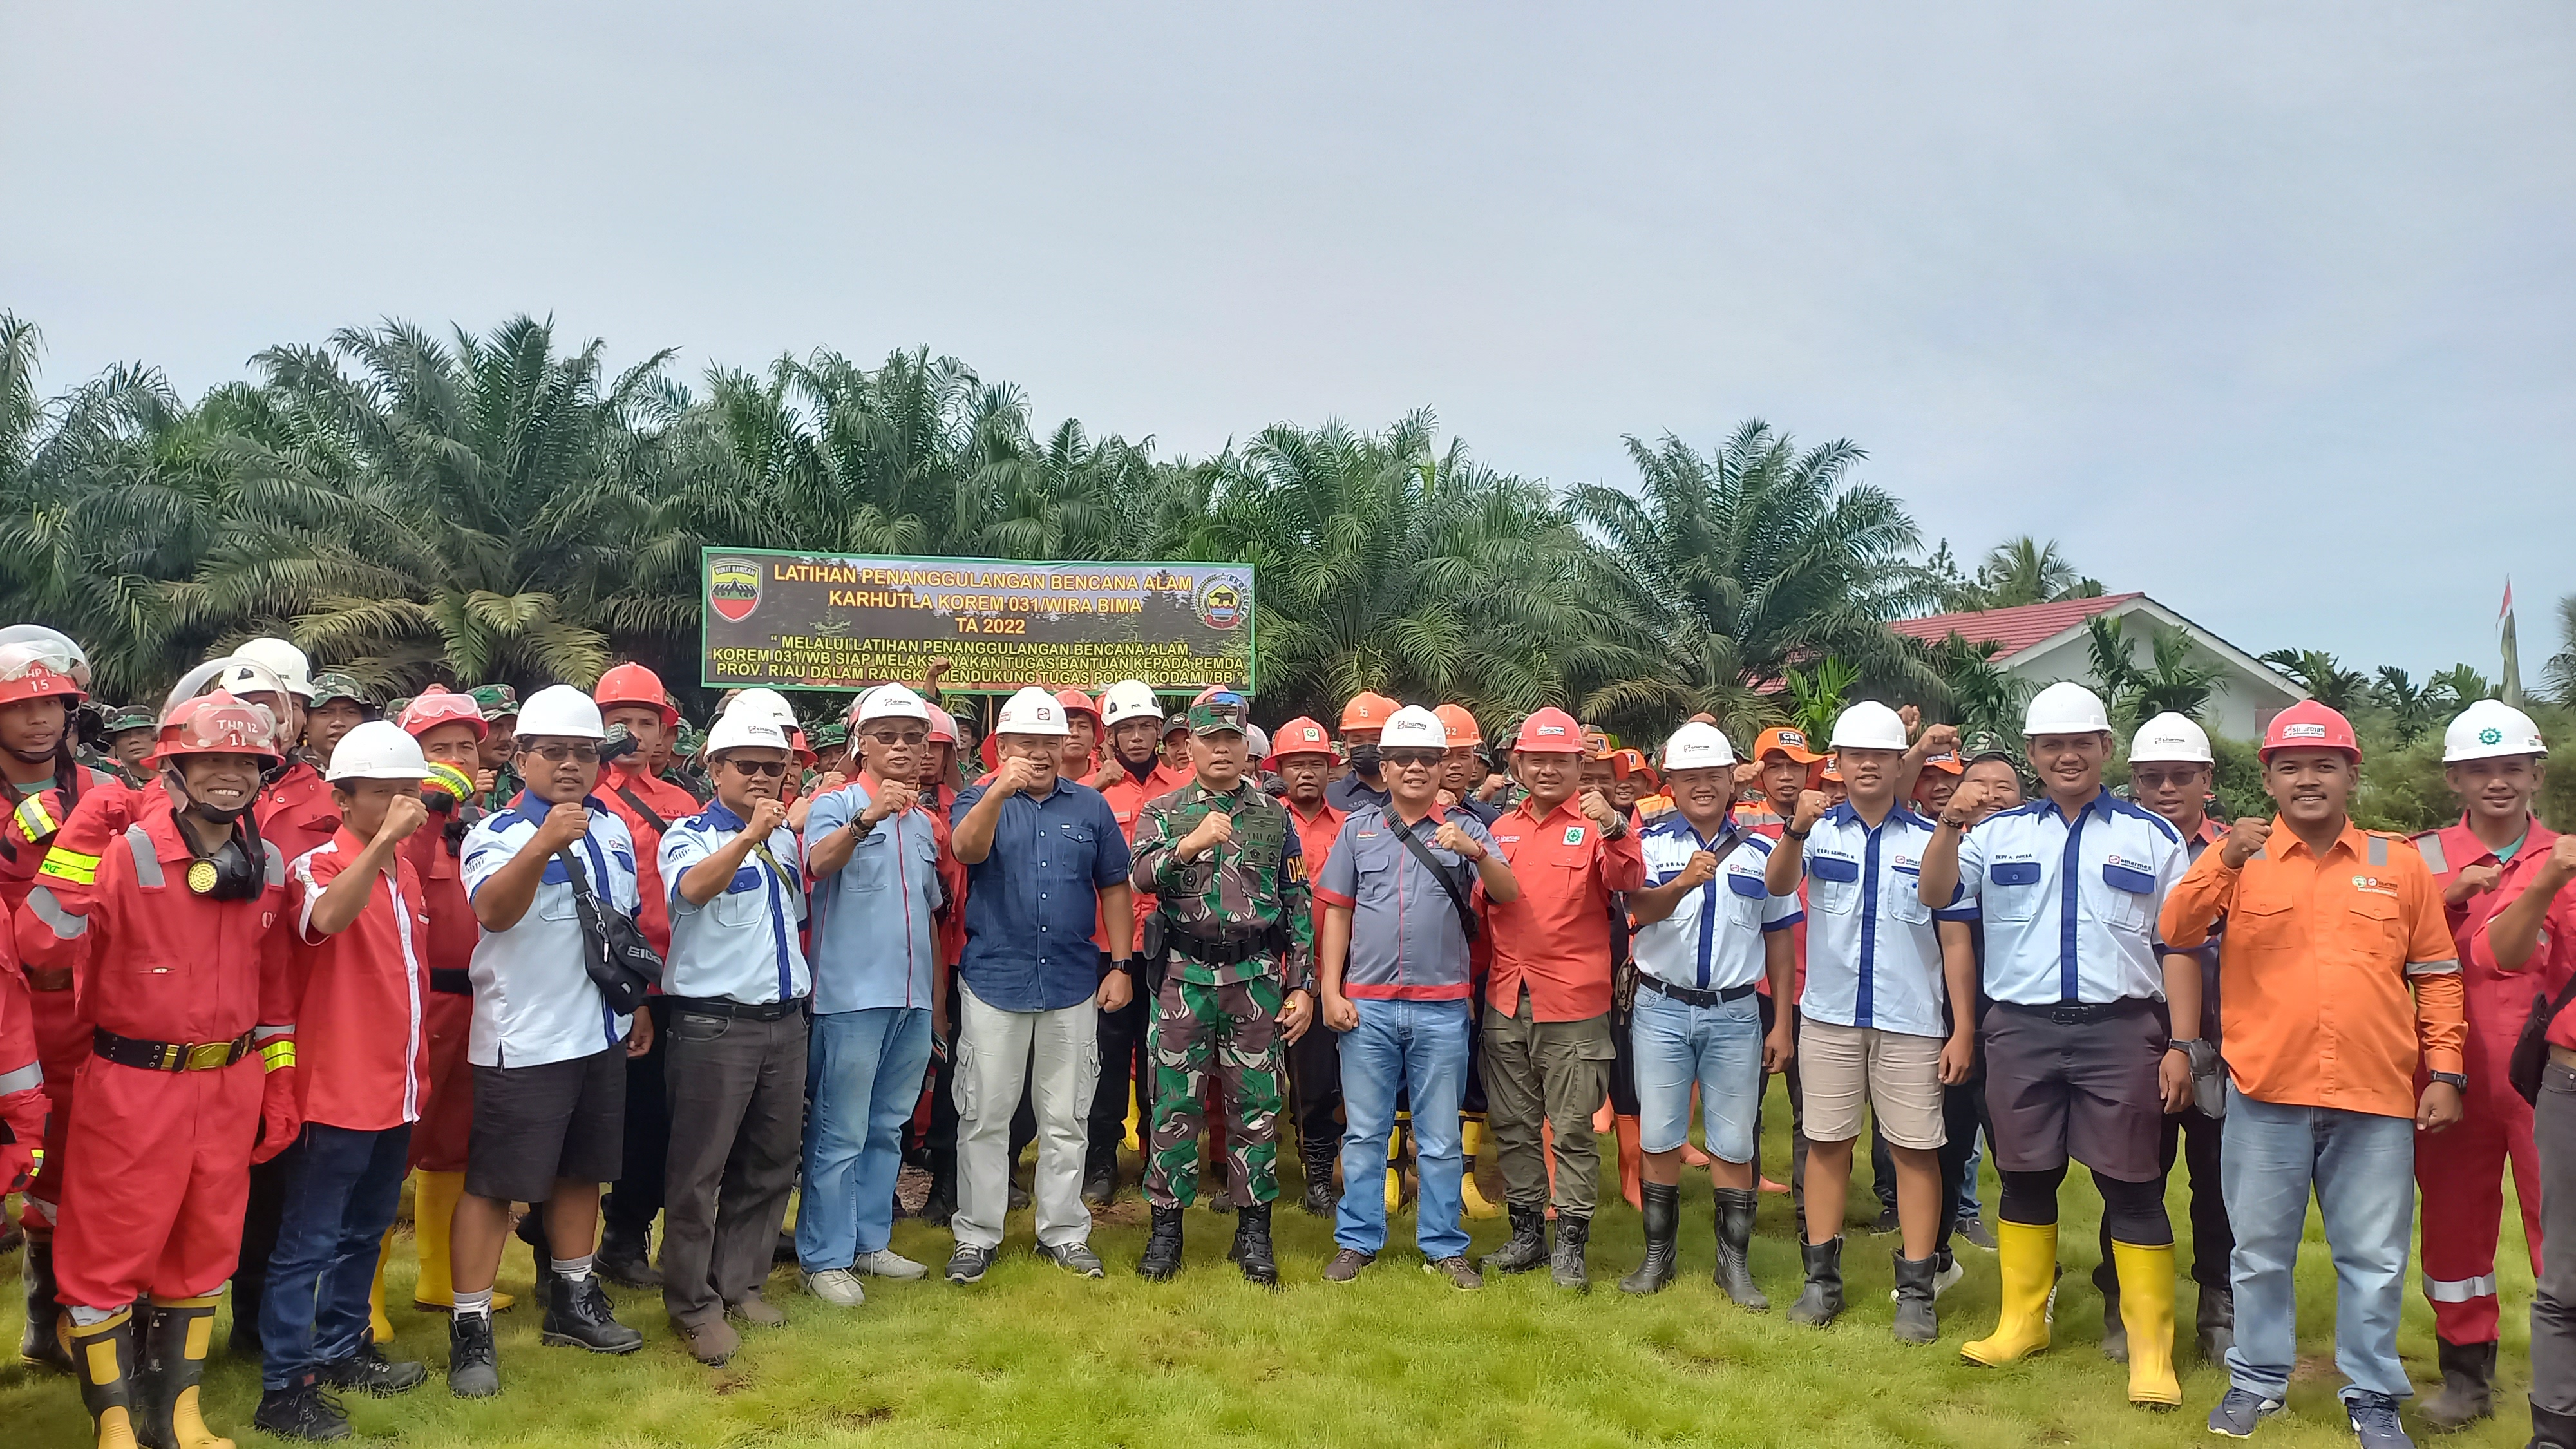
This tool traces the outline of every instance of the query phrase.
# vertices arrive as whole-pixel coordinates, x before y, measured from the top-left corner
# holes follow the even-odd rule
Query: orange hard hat
[[[1809,741],[1804,731],[1791,727],[1773,727],[1764,731],[1758,736],[1751,754],[1752,760],[1759,762],[1775,751],[1783,753],[1793,761],[1804,764],[1814,764],[1824,757],[1808,749]]]
[[[1433,712],[1445,728],[1447,745],[1452,749],[1480,744],[1482,740],[1480,728],[1473,714],[1461,705],[1450,703],[1437,706]]]
[[[604,713],[609,708],[623,706],[650,708],[660,712],[664,729],[675,727],[680,719],[679,712],[671,705],[662,683],[653,671],[640,663],[626,661],[603,673],[591,697]]]
[[[1580,754],[1584,748],[1584,738],[1580,725],[1562,709],[1547,707],[1534,712],[1524,720],[1513,747],[1516,751]]]
[[[1612,751],[1608,756],[1613,766],[1615,778],[1624,779],[1633,776],[1642,776],[1653,788],[1657,783],[1656,774],[1642,753],[1632,748],[1623,748]]]
[[[1843,778],[1839,772],[1837,762],[1828,762],[1817,778],[1820,783],[1827,781],[1838,783],[1844,783]]]
[[[1310,717],[1300,716],[1280,726],[1271,737],[1271,751],[1264,763],[1265,767],[1276,768],[1277,762],[1288,757],[1307,754],[1333,755],[1333,747],[1328,733],[1321,724]]]
[[[248,754],[275,761],[282,758],[275,744],[275,719],[266,707],[242,700],[228,692],[219,690],[181,700],[162,721],[155,749],[147,763],[158,764],[190,754]]]
[[[2279,713],[2267,728],[2258,754],[2265,761],[2278,750],[2304,748],[2339,750],[2358,762],[2362,754],[2354,727],[2343,714],[2314,700],[2306,700]]]
[[[1100,708],[1092,698],[1079,689],[1069,688],[1058,691],[1056,697],[1057,703],[1068,712],[1077,712],[1090,715],[1097,726],[1101,721]]]
[[[1348,701],[1341,712],[1339,724],[1340,731],[1346,734],[1354,730],[1382,730],[1388,720],[1400,706],[1396,700],[1365,690]]]
[[[461,723],[470,725],[478,742],[488,736],[489,726],[483,717],[480,707],[471,695],[453,692],[433,683],[402,710],[396,721],[399,726],[416,738],[435,728],[448,723]]]

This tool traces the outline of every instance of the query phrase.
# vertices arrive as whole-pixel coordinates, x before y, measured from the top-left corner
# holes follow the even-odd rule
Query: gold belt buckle
[[[191,1045],[187,1050],[184,1070],[199,1071],[218,1069],[228,1064],[233,1044],[229,1042],[212,1042]]]

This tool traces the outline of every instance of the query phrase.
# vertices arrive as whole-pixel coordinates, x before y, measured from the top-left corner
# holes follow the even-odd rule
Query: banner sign
[[[711,688],[754,686],[853,690],[892,680],[919,685],[934,658],[952,661],[942,689],[1000,691],[1034,683],[1091,690],[1131,677],[1170,693],[1226,684],[1250,691],[1254,682],[1254,585],[1251,565],[1190,562],[1059,562],[809,554],[777,550],[703,549],[701,683]]]

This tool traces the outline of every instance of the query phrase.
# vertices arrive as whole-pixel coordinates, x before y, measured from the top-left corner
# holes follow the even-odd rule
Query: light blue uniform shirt
[[[473,1065],[521,1067],[591,1056],[623,1040],[630,1021],[612,1012],[586,970],[588,949],[581,932],[571,880],[561,860],[549,860],[528,911],[508,930],[482,929],[468,966],[473,997],[468,1060]],[[640,908],[633,842],[625,824],[594,798],[585,799],[590,821],[587,835],[571,847],[596,900],[632,918]],[[532,839],[551,805],[523,792],[507,807],[473,825],[461,845],[460,878],[469,900]]]
[[[1630,951],[1641,972],[1671,984],[1695,990],[1723,990],[1756,984],[1766,975],[1765,933],[1791,928],[1804,916],[1797,896],[1770,896],[1763,877],[1774,842],[1757,835],[1746,835],[1726,857],[1713,880],[1683,895],[1665,919],[1635,929]],[[1643,828],[1639,838],[1648,887],[1666,886],[1683,872],[1695,851],[1721,849],[1730,832],[1741,832],[1731,819],[1713,839],[1703,841],[1678,809]]]
[[[930,1009],[934,965],[933,914],[945,899],[938,877],[939,847],[933,820],[919,807],[887,817],[859,838],[841,871],[814,880],[812,902],[816,1013],[885,1008]],[[872,799],[862,777],[814,801],[804,830],[807,849],[860,816]]]
[[[1802,1014],[1825,1023],[1931,1037],[1948,1035],[1943,1013],[1946,991],[1936,920],[1973,920],[1976,913],[1959,898],[1938,913],[1923,905],[1919,892],[1920,865],[1935,828],[1929,819],[1895,807],[1874,830],[1845,802],[1821,817],[1804,847],[1808,911],[1806,985],[1799,1004]]]
[[[658,854],[661,877],[670,892],[671,949],[663,989],[678,998],[722,998],[753,1006],[796,999],[811,992],[811,975],[797,933],[806,912],[801,847],[796,833],[782,824],[765,841],[774,869],[755,851],[747,855],[723,890],[703,906],[690,903],[679,888],[683,874],[736,839],[747,823],[719,800],[698,815],[672,824],[663,834]]]
[[[2188,854],[2176,828],[2154,813],[2103,790],[2070,820],[2046,797],[1988,818],[1966,833],[1959,850],[1960,892],[1984,921],[1984,989],[1993,1000],[2021,1005],[2106,1004],[2129,998],[2164,999],[2158,919],[2165,896],[2187,870]]]

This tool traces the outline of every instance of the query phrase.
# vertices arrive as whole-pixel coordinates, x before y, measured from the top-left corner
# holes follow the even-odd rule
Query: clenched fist
[[[2267,817],[2249,816],[2237,820],[2221,844],[2222,858],[2230,868],[2240,868],[2264,848],[2272,828],[2272,821]]]
[[[1590,789],[1582,792],[1578,802],[1578,809],[1604,829],[1609,829],[1620,820],[1619,812],[1599,789]]]
[[[2480,863],[2464,867],[2455,876],[2445,893],[2447,903],[2452,906],[2462,905],[2472,896],[2495,888],[2501,877],[2501,867],[2494,864]]]
[[[1004,760],[990,787],[992,792],[1004,798],[1020,793],[1033,785],[1038,773],[1038,767],[1023,757],[1013,756]]]
[[[1470,862],[1482,861],[1486,853],[1483,847],[1453,821],[1444,821],[1437,829],[1433,838],[1433,844],[1450,851]]]
[[[586,837],[589,826],[588,810],[580,801],[554,804],[540,825],[532,844],[551,855]]]
[[[1828,798],[1821,790],[1802,790],[1794,810],[1790,828],[1802,834],[1812,829],[1830,807]]]
[[[1922,737],[1927,755],[1958,754],[1961,742],[1959,732],[1955,726],[1950,724],[1937,724],[1927,728]]]
[[[376,835],[376,839],[398,843],[408,838],[426,822],[429,813],[417,793],[398,793],[392,797]]]
[[[786,822],[787,808],[783,802],[774,798],[763,798],[754,802],[752,813],[746,823],[746,831],[754,840],[763,842]]]
[[[1180,841],[1180,851],[1183,856],[1193,858],[1230,842],[1234,833],[1232,816],[1220,811],[1211,811]]]
[[[918,798],[918,788],[908,783],[890,780],[881,782],[873,798],[860,814],[861,823],[871,827],[894,815],[913,808]]]
[[[1713,879],[1720,863],[1714,853],[1704,850],[1693,850],[1678,878],[1685,887],[1694,888],[1703,885]]]

